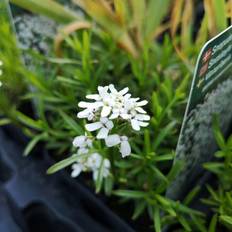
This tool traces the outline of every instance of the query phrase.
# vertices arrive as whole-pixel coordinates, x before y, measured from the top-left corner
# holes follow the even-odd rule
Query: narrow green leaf
[[[153,145],[153,149],[156,150],[166,137],[166,136],[170,135],[170,133],[174,127],[175,127],[176,123],[177,122],[173,121],[169,123],[166,127],[162,129],[156,138],[154,143]]]
[[[11,120],[6,118],[2,118],[1,120],[0,118],[0,126],[3,126],[11,123]]]
[[[110,196],[112,193],[114,182],[113,183],[113,178],[114,177],[110,176],[106,178],[104,182],[104,189],[107,196]]]
[[[34,13],[41,14],[57,21],[63,23],[68,23],[77,20],[78,18],[76,14],[70,10],[56,2],[52,0],[10,0],[10,2],[19,6]]]
[[[217,230],[216,231],[217,221],[218,217],[216,213],[212,218],[210,222],[208,232],[216,232]]]
[[[167,176],[167,178],[169,181],[169,182],[173,181],[173,180],[178,174],[182,169],[183,167],[184,166],[182,161],[176,161],[172,167],[170,171]]]
[[[190,204],[193,199],[194,199],[201,189],[200,186],[196,186],[193,190],[189,192],[187,196],[185,198],[183,202],[186,206],[187,205]]]
[[[179,219],[178,217],[179,221],[185,230],[187,232],[193,231],[192,230],[188,222],[184,217],[180,216],[179,215]]]
[[[156,155],[154,158],[154,159],[156,162],[160,162],[172,160],[174,159],[174,154],[165,154],[163,155]]]
[[[46,138],[47,134],[45,133],[41,133],[43,134],[40,134],[34,137],[28,144],[25,149],[23,154],[24,156],[28,156],[37,144],[38,142],[45,138]]]
[[[148,154],[150,151],[151,146],[150,139],[150,134],[149,130],[146,129],[144,132],[144,143],[145,147],[144,145],[145,149],[145,152]]]
[[[225,141],[223,136],[221,132],[220,126],[219,119],[217,115],[214,115],[213,118],[213,130],[215,138],[217,142],[217,143],[221,149],[224,149],[225,147]]]
[[[154,210],[154,227],[156,232],[161,232],[161,224],[160,211],[158,207],[155,207]]]
[[[74,155],[57,163],[52,166],[47,170],[47,174],[52,174],[68,166],[77,161],[78,157],[80,157],[79,155],[77,156],[78,155]]]
[[[61,116],[68,125],[69,125],[70,129],[71,129],[75,130],[78,135],[80,135],[84,133],[83,129],[79,126],[77,122],[76,122],[69,116],[64,112],[60,110],[58,111]]]
[[[214,15],[217,29],[218,32],[224,31],[222,30],[226,29],[227,25],[226,5],[226,1],[224,0],[212,0],[214,12],[216,14]]]
[[[146,207],[146,202],[144,201],[138,201],[140,202],[136,202],[136,206],[133,214],[132,219],[135,220],[143,213]]]
[[[104,159],[102,159],[101,162],[100,167],[99,169],[97,178],[96,183],[96,193],[99,193],[101,189],[103,181],[103,177],[104,165],[103,166],[104,162]]]
[[[146,197],[146,193],[145,192],[130,190],[116,190],[113,192],[114,194],[115,195],[127,198],[135,199],[139,199],[144,198]]]
[[[27,126],[37,130],[41,130],[43,129],[43,125],[42,121],[38,120],[37,121],[29,117],[21,112],[17,111],[14,112],[15,116],[19,119],[18,120]]]
[[[167,12],[169,8],[170,0],[149,0],[148,3],[146,12],[145,23],[146,21],[145,30],[145,36],[150,39],[153,38],[150,36],[152,36],[157,28],[160,24],[163,18]]]
[[[219,215],[219,220],[224,223],[226,224],[230,224],[228,225],[232,226],[232,217],[230,216],[225,215],[221,215],[220,217]]]

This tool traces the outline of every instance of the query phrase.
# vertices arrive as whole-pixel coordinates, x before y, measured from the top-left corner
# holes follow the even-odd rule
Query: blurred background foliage
[[[0,45],[0,59],[3,63],[1,67],[2,71],[5,74],[0,76],[0,80],[2,84],[0,91],[0,112],[5,114],[10,119],[16,106],[20,103],[20,95],[25,92],[25,83],[23,80],[25,72],[26,74],[26,69],[22,66],[20,54],[15,37],[12,33],[12,28],[8,20],[8,16],[5,8],[3,8],[3,3],[0,3],[0,9],[3,11],[0,15],[0,20],[1,24],[0,29],[1,40]],[[10,121],[2,118],[0,121],[0,126]]]
[[[29,154],[37,144],[41,142],[51,151],[54,158],[59,160],[69,156],[72,151],[71,146],[72,138],[83,133],[83,125],[75,117],[78,110],[77,105],[79,101],[84,99],[85,95],[96,91],[97,86],[113,83],[119,88],[128,86],[133,94],[149,100],[149,104],[146,109],[152,117],[150,127],[141,132],[132,145],[133,154],[129,160],[121,160],[115,151],[112,155],[112,176],[103,182],[97,183],[96,190],[102,190],[109,196],[115,195],[121,197],[123,203],[131,202],[134,206],[133,219],[149,217],[154,223],[152,227],[158,232],[166,225],[173,225],[173,231],[217,231],[217,219],[222,216],[220,209],[222,203],[218,200],[213,202],[216,214],[211,221],[207,220],[204,214],[190,207],[191,201],[199,192],[199,187],[194,188],[182,203],[165,198],[166,188],[181,169],[181,164],[172,165],[176,145],[184,112],[195,61],[202,45],[210,38],[220,32],[231,24],[232,14],[232,1],[220,0],[140,0],[74,0],[69,7],[61,5],[61,1],[43,0],[11,0],[10,2],[30,11],[44,15],[58,22],[60,26],[54,40],[50,39],[50,46],[54,48],[45,56],[32,50],[27,51],[34,58],[34,68],[29,71],[24,69],[16,52],[14,37],[10,34],[9,25],[1,24],[0,29],[2,36],[0,45],[9,50],[0,53],[0,58],[4,64],[2,80],[4,89],[0,91],[4,97],[0,99],[1,111],[12,121],[16,122],[31,139],[25,150],[25,155]],[[6,97],[4,88],[11,79],[8,88],[13,97]],[[86,176],[86,183],[92,185],[90,178]],[[220,199],[226,200],[223,189]],[[144,229],[141,222],[139,229]],[[31,112],[34,107],[34,114]]]

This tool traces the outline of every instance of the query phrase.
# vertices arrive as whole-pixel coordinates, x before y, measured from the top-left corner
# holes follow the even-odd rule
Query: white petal
[[[128,141],[128,137],[126,136],[121,136],[121,141]]]
[[[112,134],[114,135],[109,135],[105,140],[106,146],[109,147],[110,147],[120,144],[120,136],[116,134]]]
[[[78,103],[78,106],[81,108],[86,108],[88,107],[93,103],[89,103],[87,102],[82,101]]]
[[[95,164],[96,165],[94,166],[99,168],[101,164],[102,160],[102,156],[97,153],[93,153],[92,156],[94,160]]]
[[[87,108],[87,109],[84,110],[78,113],[77,116],[79,118],[88,118],[91,111]]]
[[[92,155],[88,157],[86,164],[88,167],[88,168],[93,170],[100,167],[102,158],[98,153],[93,153]]]
[[[81,147],[83,148],[79,148],[78,153],[77,151],[78,155],[87,154],[89,151],[89,149],[85,147]]]
[[[99,94],[101,98],[104,98],[109,96],[108,89],[110,87],[107,86],[103,87],[99,86],[98,89]]]
[[[128,100],[131,96],[131,94],[127,94],[124,96],[124,100]]]
[[[92,113],[90,113],[87,118],[89,120],[87,121],[92,121],[93,120],[95,115]]]
[[[78,106],[81,108],[85,108],[96,109],[104,105],[103,104],[103,103],[99,101],[100,102],[86,102],[80,101],[82,102],[79,102]]]
[[[87,138],[85,142],[86,144],[86,146],[91,147],[92,147],[92,140],[88,138]]]
[[[150,116],[149,115],[141,114],[137,114],[135,117],[136,119],[142,121],[146,121],[150,120]]]
[[[109,121],[105,123],[106,128],[109,130],[111,130],[112,129],[114,125],[112,121]]]
[[[86,98],[88,99],[92,99],[97,101],[101,99],[101,97],[97,94],[89,94],[91,95],[87,95]]]
[[[112,115],[108,118],[110,119],[114,119],[118,118],[119,114],[120,113],[115,113],[111,114]]]
[[[142,100],[144,101],[137,102],[136,105],[139,106],[143,106],[147,104],[149,102],[146,100]]]
[[[97,130],[102,127],[102,123],[100,122],[96,122],[94,123],[86,124],[85,126],[86,130],[91,131],[89,132]]]
[[[110,83],[109,87],[110,91],[115,94],[117,93],[117,91],[112,83],[111,85]]]
[[[141,127],[145,127],[149,125],[149,123],[147,122],[139,122],[139,124]]]
[[[127,120],[131,118],[131,115],[127,114],[120,114],[120,115],[123,119]]]
[[[75,147],[79,147],[83,145],[85,142],[86,136],[82,135],[83,136],[78,136],[74,138],[73,142],[73,146]]]
[[[109,160],[108,159],[104,159],[104,163],[103,163],[105,168],[109,169],[111,165]]]
[[[130,98],[135,102],[136,102],[141,99],[139,98]]]
[[[109,106],[103,106],[101,113],[101,117],[106,117],[110,114],[111,110],[111,107]]]
[[[81,172],[83,168],[83,165],[81,164],[76,164],[72,165],[72,168],[73,170],[71,174],[71,177],[75,178],[75,177],[79,176],[79,175]]]
[[[104,168],[103,171],[103,177],[107,178],[105,177],[109,176],[109,172],[110,173],[108,168]]]
[[[108,122],[108,118],[104,117],[102,117],[101,119],[100,117],[100,121],[103,125],[104,124]]]
[[[130,155],[131,153],[131,149],[130,145],[128,141],[122,141],[121,144],[120,148],[120,152],[123,158]]]
[[[147,113],[144,109],[140,107],[136,107],[135,110],[140,113],[142,114],[146,114]]]
[[[97,139],[103,139],[107,138],[109,131],[107,128],[104,127],[102,128],[101,129],[98,133],[97,135]]]
[[[129,88],[127,87],[118,92],[122,95],[125,95],[129,90]]]
[[[134,130],[139,131],[140,129],[139,122],[137,120],[133,119],[132,118],[131,123],[132,127]]]

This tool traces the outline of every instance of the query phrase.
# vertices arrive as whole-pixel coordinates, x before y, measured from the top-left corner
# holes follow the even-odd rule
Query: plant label
[[[214,114],[218,115],[220,120],[220,126],[225,136],[226,136],[231,132],[232,112],[232,25],[229,28],[207,42],[202,49],[198,57],[189,97],[176,152],[175,163],[179,160],[184,161],[184,167],[168,189],[167,196],[173,199],[181,199],[185,194],[203,175],[203,171],[202,164],[212,159],[217,148],[216,142],[212,130],[212,119]]]

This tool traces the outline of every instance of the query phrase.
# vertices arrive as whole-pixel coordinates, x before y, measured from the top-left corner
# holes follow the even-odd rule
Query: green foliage
[[[56,57],[55,52],[46,57],[39,54],[34,54],[35,72],[29,73],[24,71],[18,57],[11,55],[14,42],[8,42],[13,38],[9,30],[9,26],[0,25],[1,39],[0,45],[12,50],[0,53],[0,59],[6,64],[4,74],[9,85],[20,98],[13,102],[10,96],[1,98],[6,107],[1,107],[2,113],[10,118],[0,120],[0,125],[15,121],[31,139],[23,154],[28,155],[39,142],[43,142],[58,162],[48,169],[47,173],[51,174],[69,166],[77,161],[77,155],[73,155],[72,141],[75,136],[83,134],[84,128],[83,122],[76,118],[78,102],[83,100],[87,94],[95,92],[98,86],[113,83],[118,89],[128,86],[133,94],[148,100],[149,104],[146,109],[151,117],[150,125],[146,130],[141,130],[131,143],[132,149],[132,156],[122,159],[116,150],[104,148],[100,142],[95,144],[103,157],[108,158],[111,162],[111,174],[107,179],[103,178],[102,164],[95,184],[96,192],[104,191],[108,196],[115,195],[134,204],[133,220],[147,213],[154,224],[154,230],[159,232],[167,225],[172,225],[183,228],[183,231],[216,231],[218,221],[230,228],[231,224],[231,203],[230,190],[223,190],[230,189],[232,137],[226,142],[218,129],[216,119],[214,126],[215,137],[221,149],[216,156],[224,161],[213,162],[205,164],[206,168],[217,175],[221,183],[218,192],[209,187],[212,198],[204,200],[215,209],[215,213],[207,229],[204,214],[190,208],[190,203],[197,195],[200,187],[195,187],[186,197],[183,202],[174,201],[165,197],[166,190],[170,183],[180,171],[183,164],[178,162],[172,165],[177,141],[185,107],[190,82],[189,78],[192,74],[191,66],[183,56],[183,52],[187,57],[195,60],[199,45],[208,38],[208,28],[204,27],[209,15],[205,15],[196,43],[192,41],[192,1],[178,1],[184,4],[185,9],[183,17],[187,23],[181,20],[180,13],[172,6],[171,32],[173,39],[166,33],[162,36],[163,42],[159,43],[153,40],[157,35],[157,31],[164,29],[163,19],[170,7],[170,1],[151,0],[138,2],[133,0],[129,1],[83,1],[77,0],[77,4],[83,8],[101,27],[93,27],[87,30],[79,30],[70,34],[64,35],[64,40],[61,46],[62,56]],[[11,0],[12,2],[32,11],[37,11],[61,22],[69,22],[76,19],[73,13],[66,10],[52,0],[38,1]],[[35,109],[35,116],[31,118],[31,112],[25,112],[19,106],[30,101]],[[220,19],[217,11],[217,31],[225,26],[225,19]],[[23,91],[20,87],[24,81],[28,87],[33,87],[33,91]],[[179,24],[181,24],[181,35],[177,34]],[[180,41],[181,46],[179,51],[176,43]],[[47,7],[48,3],[52,3],[54,7]],[[7,74],[7,66],[12,73]],[[21,80],[16,83],[18,74]],[[8,77],[15,78],[11,83]],[[221,0],[218,7],[223,8]],[[63,160],[65,154],[70,156]],[[11,113],[8,113],[11,105]]]
[[[3,74],[0,76],[0,80],[2,84],[0,91],[0,113],[5,112],[3,113],[12,119],[13,109],[19,104],[20,100],[20,94],[22,94],[25,89],[25,86],[23,82],[23,76],[27,73],[22,64],[14,35],[12,33],[12,29],[10,24],[9,24],[6,10],[4,2],[0,2],[0,7],[1,11],[0,18],[1,25],[0,26],[0,36],[1,34],[0,43],[0,60],[4,63],[1,67]]]
[[[232,183],[231,179],[232,171],[232,136],[225,140],[219,126],[219,118],[215,115],[213,126],[215,138],[220,149],[220,150],[215,153],[216,161],[207,163],[204,164],[204,167],[216,175],[219,183],[216,189],[211,188],[213,187],[208,186],[208,190],[210,194],[210,199],[202,199],[206,204],[211,206],[214,213],[215,213],[212,219],[210,224],[209,231],[217,231],[217,224],[219,223],[231,230],[232,228]]]
[[[203,226],[201,222],[202,214],[185,206],[191,201],[191,196],[186,200],[186,204],[172,201],[164,196],[167,187],[181,169],[181,163],[177,163],[172,167],[173,157],[181,123],[188,85],[188,72],[183,64],[179,60],[169,44],[169,49],[163,50],[162,46],[156,43],[149,49],[149,57],[146,61],[145,68],[136,61],[124,56],[109,37],[93,30],[89,32],[85,31],[76,33],[66,38],[63,49],[65,57],[61,59],[45,58],[41,57],[38,67],[36,67],[37,73],[26,79],[27,83],[34,86],[33,92],[25,93],[22,99],[35,101],[38,119],[33,119],[18,111],[15,114],[19,122],[24,124],[26,134],[32,138],[25,151],[26,156],[38,142],[44,141],[47,148],[52,150],[54,155],[72,154],[72,140],[75,136],[83,134],[84,129],[80,120],[76,119],[77,103],[85,98],[86,94],[94,92],[98,85],[113,83],[118,87],[129,86],[131,92],[136,94],[150,102],[147,110],[152,117],[149,128],[139,132],[139,136],[131,143],[133,153],[130,158],[122,159],[116,150],[109,152],[102,147],[101,153],[111,160],[112,170],[112,175],[106,179],[102,178],[101,170],[96,182],[96,193],[103,189],[107,195],[113,194],[133,202],[135,206],[133,218],[137,218],[147,211],[154,223],[154,227],[158,232],[166,223],[175,224],[179,222],[185,228]],[[70,165],[78,159],[74,155],[57,163],[48,170],[49,175]],[[46,63],[47,69],[51,70],[48,77],[45,66],[41,67],[41,62]],[[163,57],[169,57],[169,62]],[[168,75],[172,71],[172,78]],[[67,62],[74,59],[75,62]],[[135,64],[136,70],[132,69]],[[169,39],[166,37],[167,45]]]

